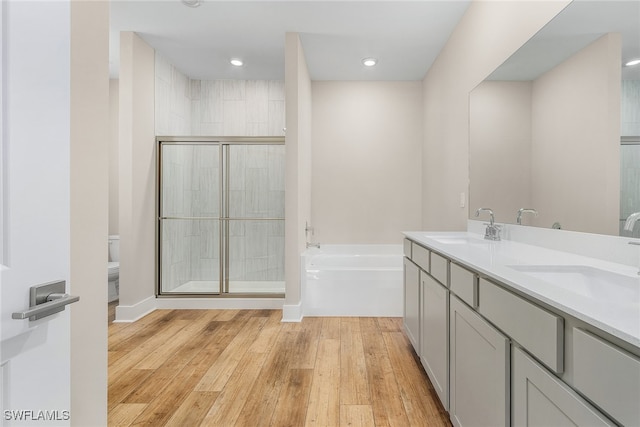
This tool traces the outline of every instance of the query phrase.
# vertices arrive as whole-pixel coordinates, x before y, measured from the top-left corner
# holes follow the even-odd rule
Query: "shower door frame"
[[[285,145],[285,137],[213,137],[163,136],[156,138],[157,157],[156,174],[156,252],[155,256],[156,270],[156,297],[163,298],[177,297],[182,298],[241,298],[245,297],[258,298],[274,298],[285,297],[284,293],[269,293],[229,292],[229,228],[229,222],[235,220],[258,221],[285,221],[285,217],[279,218],[229,218],[229,149],[224,149],[224,146],[245,145]],[[219,284],[218,291],[209,293],[183,293],[162,291],[162,222],[166,219],[193,220],[205,219],[218,220],[219,226]],[[214,145],[219,147],[219,171],[220,175],[219,184],[219,217],[162,217],[162,145]]]

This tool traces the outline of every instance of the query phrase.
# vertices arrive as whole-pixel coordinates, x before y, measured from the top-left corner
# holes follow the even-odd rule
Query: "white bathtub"
[[[402,245],[321,245],[320,249],[312,248],[304,252],[302,258],[302,310],[304,316],[356,316],[401,317],[403,313],[403,258]]]

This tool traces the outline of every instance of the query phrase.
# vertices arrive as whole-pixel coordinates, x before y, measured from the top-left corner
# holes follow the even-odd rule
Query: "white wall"
[[[154,124],[154,50],[133,32],[121,32],[120,45],[119,137],[119,171],[120,181],[119,194],[120,264],[120,304],[116,310],[116,318],[123,317],[127,318],[136,317],[133,313],[122,314],[130,307],[155,296],[156,271],[155,258],[155,242],[156,160]]]
[[[330,244],[398,244],[402,231],[419,229],[421,224],[421,181],[422,103],[421,82],[344,82],[324,81],[312,83],[312,109],[313,113],[312,156],[311,218],[315,231],[314,241]]]
[[[534,81],[532,96],[533,127],[532,150],[532,204],[540,212],[533,224],[549,228],[554,222],[558,222],[568,229],[603,234],[618,235],[620,189],[620,113],[621,39],[619,34],[606,34]]]
[[[467,194],[469,181],[469,92],[567,5],[570,1],[473,1],[441,52],[423,80],[423,106],[424,142],[422,156],[423,183],[422,214],[422,228],[429,230],[466,230],[468,207],[460,208],[460,193]]]
[[[119,231],[119,161],[118,157],[119,149],[119,80],[115,79],[111,79],[109,83],[109,122],[110,126],[109,137],[109,148],[108,152],[109,164],[109,235],[117,235]]]
[[[301,43],[297,33],[287,33],[285,43],[285,98],[287,107],[285,144],[286,152],[285,193],[285,277],[286,287],[285,304],[283,308],[283,321],[298,321],[301,317],[300,256],[305,249],[305,222],[310,221],[311,215],[311,131],[312,124],[311,83]]]
[[[496,221],[514,223],[518,208],[531,208],[531,94],[532,86],[531,82],[510,82],[484,81],[470,93],[470,134],[469,138],[470,166],[470,208],[474,210],[487,206],[493,209]],[[525,216],[522,223],[527,224],[530,218]],[[483,213],[481,219],[488,219]]]
[[[71,228],[71,293],[82,296],[80,302],[71,306],[71,426],[93,426],[106,425],[107,419],[107,273],[108,193],[109,99],[108,51],[109,3],[104,1],[71,1],[71,8],[71,216],[70,220]]]
[[[189,78],[181,72],[160,55],[156,53],[155,58],[155,127],[156,135],[191,135],[191,103]]]

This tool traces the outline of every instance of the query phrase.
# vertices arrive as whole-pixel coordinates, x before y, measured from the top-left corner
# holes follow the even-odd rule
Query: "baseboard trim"
[[[127,323],[134,322],[157,309],[283,309],[284,298],[162,298],[150,297],[131,306],[117,305],[116,310],[114,323]],[[299,319],[288,321],[301,321]]]
[[[300,301],[298,304],[292,305],[282,305],[283,313],[282,322],[301,322],[303,317],[302,310],[302,304]]]
[[[157,301],[155,297],[149,297],[135,304],[130,306],[118,305],[116,308],[114,323],[127,323],[134,322],[157,309],[156,301]]]

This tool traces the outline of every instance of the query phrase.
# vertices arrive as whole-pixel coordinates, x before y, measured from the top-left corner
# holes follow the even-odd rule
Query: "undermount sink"
[[[470,237],[466,236],[444,236],[440,237],[430,237],[435,241],[444,244],[488,244],[490,241]]]
[[[571,292],[591,298],[603,301],[614,299],[619,301],[623,300],[633,304],[640,304],[640,279],[593,267],[581,265],[508,265],[512,269],[560,287]]]

